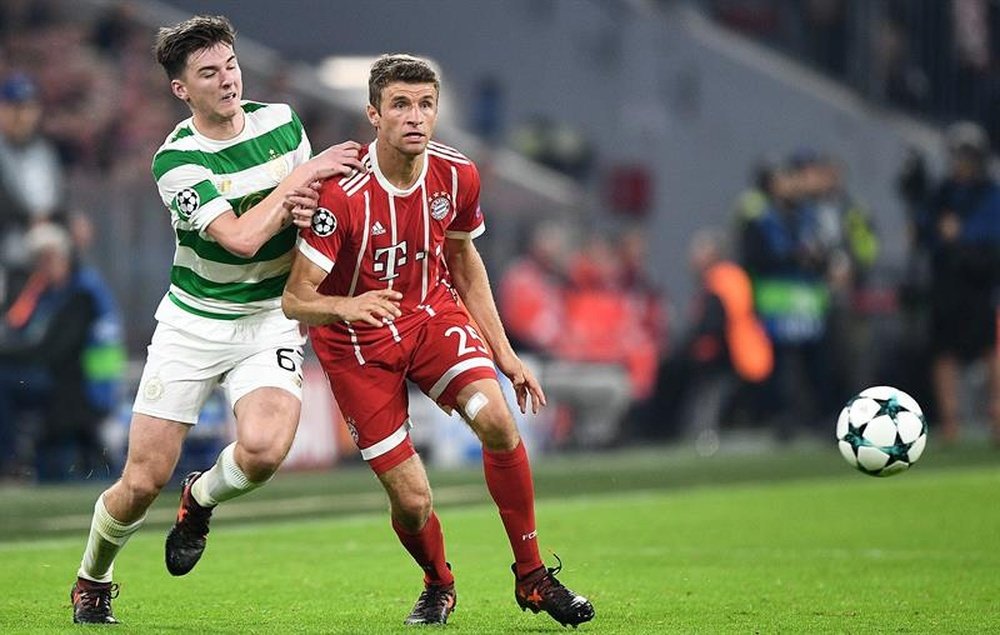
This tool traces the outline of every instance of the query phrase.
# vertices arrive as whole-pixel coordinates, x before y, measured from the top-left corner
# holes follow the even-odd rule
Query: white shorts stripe
[[[359,343],[356,331],[350,326],[349,322],[345,322],[350,336],[356,359],[360,365],[364,365],[366,361],[361,352]]]
[[[436,401],[454,379],[463,373],[471,369],[483,367],[493,369],[494,367],[492,360],[482,357],[478,357],[461,361],[449,368],[435,384],[431,388],[427,396]]]
[[[401,337],[397,328],[393,322],[383,319],[384,324],[388,327],[390,331],[395,342],[401,342]]]
[[[398,429],[389,436],[382,440],[366,448],[360,450],[360,454],[364,460],[369,461],[385,454],[389,452],[404,442],[409,430],[412,426],[411,420],[407,419]]]

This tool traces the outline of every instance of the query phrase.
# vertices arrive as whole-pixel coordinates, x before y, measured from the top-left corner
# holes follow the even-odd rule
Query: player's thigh
[[[235,337],[231,345],[237,357],[222,383],[230,403],[235,407],[244,397],[261,388],[276,388],[284,391],[301,402],[303,375],[302,367],[304,341],[296,323],[272,317],[246,325]]]
[[[275,346],[258,352],[235,366],[223,383],[236,417],[236,439],[245,450],[255,453],[272,452],[284,457],[292,444],[302,410],[302,348],[290,346]]]
[[[157,326],[147,352],[147,357],[133,407],[134,413],[145,417],[194,425],[206,400],[233,363],[232,354],[224,342],[212,341],[162,323]]]
[[[278,388],[264,387],[255,390],[243,396],[232,410],[236,416],[236,440],[245,450],[256,453],[277,453],[283,458],[291,447],[299,424],[299,416],[302,411],[302,401],[287,391]]]
[[[297,324],[279,316],[268,316],[248,323],[236,333],[232,344],[239,357],[222,383],[237,420],[237,440],[243,448],[254,452],[270,450],[283,457],[290,446],[297,428],[301,409],[303,374],[302,370],[303,352],[302,348],[303,340]]]
[[[123,471],[123,480],[135,488],[145,490],[150,489],[159,490],[170,478],[177,464],[184,440],[192,425],[184,423],[137,413],[133,415],[130,427],[126,465]]]
[[[262,387],[253,390],[239,399],[234,406],[237,442],[245,451],[255,454],[273,454],[275,460],[283,459],[290,448],[296,432],[301,412],[301,399],[283,389],[272,387]]]
[[[418,455],[414,454],[388,471],[377,475],[387,493],[393,510],[412,513],[412,512],[429,510],[431,502],[431,493],[429,481],[423,463]]]
[[[475,381],[492,379],[495,383],[497,378],[495,366],[490,352],[466,313],[458,308],[436,314],[424,327],[412,356],[408,377],[413,381],[433,400],[447,409],[460,409],[458,395],[466,387]]]
[[[385,359],[360,365],[347,363],[344,368],[326,367],[331,388],[350,433],[360,451],[362,457],[377,474],[385,473],[413,455],[414,451],[409,436],[408,396],[403,371],[394,364],[387,364]]]

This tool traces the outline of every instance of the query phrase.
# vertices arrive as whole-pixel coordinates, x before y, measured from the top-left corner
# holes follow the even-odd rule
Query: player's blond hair
[[[440,91],[440,81],[437,73],[426,60],[412,55],[396,53],[397,54],[385,54],[376,59],[371,66],[369,78],[369,103],[379,111],[382,92],[385,87],[394,82],[400,82],[416,84],[423,83],[429,83],[434,85],[436,91]]]
[[[194,52],[210,48],[221,43],[234,46],[236,33],[230,21],[223,16],[198,15],[173,26],[160,28],[157,34],[154,49],[156,60],[164,69],[171,80],[178,78],[184,71],[189,56]]]

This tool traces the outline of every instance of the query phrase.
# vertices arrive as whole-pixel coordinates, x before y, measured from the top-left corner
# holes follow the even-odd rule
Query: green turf
[[[1000,470],[993,466],[917,470],[889,479],[871,479],[842,468],[822,476],[778,482],[734,484],[543,498],[538,510],[542,545],[559,553],[567,563],[561,579],[593,600],[598,617],[579,632],[624,633],[997,632],[1000,628]],[[397,543],[382,512],[372,513],[249,524],[221,523],[213,533],[205,560],[187,578],[170,578],[162,565],[162,531],[143,531],[134,538],[116,566],[122,593],[115,610],[126,625],[115,632],[402,633],[401,622],[419,591],[419,574]],[[512,600],[508,549],[493,506],[478,503],[441,509],[458,584],[459,602],[448,631],[471,633],[562,631],[551,619],[520,612]],[[83,542],[81,537],[0,543],[0,632],[70,632],[67,593]],[[577,470],[599,483],[600,466],[590,462]]]
[[[533,461],[537,496],[541,499],[625,491],[678,489],[699,486],[787,481],[787,479],[826,476],[847,478],[859,476],[847,468],[833,443],[787,447],[759,445],[731,448],[710,457],[700,457],[689,447],[630,449],[598,454],[571,454],[540,457]],[[282,471],[268,486],[228,504],[213,522],[219,523],[272,520],[381,511],[386,507],[382,490],[366,466],[348,465],[329,471],[294,473]],[[0,485],[0,541],[58,536],[79,536],[88,529],[94,501],[109,481],[86,481],[66,486]],[[465,469],[432,471],[431,478],[436,494],[436,504],[441,507],[490,501],[483,484],[481,467],[475,466]],[[980,442],[950,448],[930,447],[913,473],[922,473],[961,467],[1000,465],[1000,452]],[[159,498],[150,512],[146,527],[164,528],[174,519],[178,489],[174,484]]]

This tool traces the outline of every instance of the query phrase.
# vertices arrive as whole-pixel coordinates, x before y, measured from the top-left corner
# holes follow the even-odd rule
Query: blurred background
[[[186,111],[150,54],[155,30],[196,13],[224,13],[236,24],[246,99],[292,103],[317,150],[346,139],[368,142],[373,136],[363,115],[368,62],[382,52],[408,51],[433,60],[444,81],[438,139],[469,154],[480,166],[488,231],[479,241],[511,339],[535,368],[553,403],[542,415],[519,421],[533,453],[568,455],[645,446],[703,458],[728,453],[760,455],[804,446],[834,453],[833,424],[845,400],[871,384],[892,384],[913,394],[928,414],[933,443],[1000,443],[997,287],[1000,280],[1000,203],[991,150],[1000,140],[1000,3],[992,0],[381,0],[347,3],[307,0],[260,2],[5,0],[0,5],[0,438],[4,484],[115,478],[121,469],[132,397],[154,324],[153,313],[167,286],[175,239],[150,173],[151,155]],[[316,361],[308,360],[303,420],[287,469],[314,469],[360,462]],[[457,418],[449,420],[423,396],[413,395],[414,440],[430,464],[442,468],[478,465],[478,444]],[[217,396],[207,406],[187,445],[184,462],[201,469],[228,441],[232,424],[228,406]],[[68,309],[54,282],[68,278],[93,299],[88,311]]]

